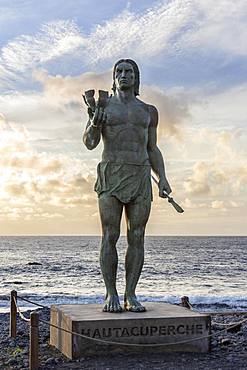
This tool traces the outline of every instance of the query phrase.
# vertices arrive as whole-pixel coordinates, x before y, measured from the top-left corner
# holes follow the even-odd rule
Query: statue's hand
[[[164,194],[165,191],[168,195],[172,192],[172,190],[166,178],[159,180],[159,196],[163,198],[167,198],[166,197]]]
[[[95,127],[101,128],[104,123],[106,122],[107,116],[103,109],[104,108],[98,107],[97,106],[93,114],[92,118],[90,118],[91,122],[91,124]]]

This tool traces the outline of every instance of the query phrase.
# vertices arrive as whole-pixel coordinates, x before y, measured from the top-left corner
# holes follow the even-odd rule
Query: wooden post
[[[37,370],[39,366],[38,352],[39,348],[38,349],[39,343],[39,331],[38,327],[39,323],[39,317],[37,312],[32,312],[30,315],[30,334],[29,353],[29,370]]]
[[[17,292],[14,290],[12,290],[10,296],[10,326],[9,331],[10,329],[9,336],[12,338],[16,338],[17,328],[16,324],[17,318],[17,309],[16,305],[17,299]]]
[[[184,296],[182,297],[181,298],[181,306],[186,308],[191,309],[191,306],[189,301],[189,297],[185,296]]]

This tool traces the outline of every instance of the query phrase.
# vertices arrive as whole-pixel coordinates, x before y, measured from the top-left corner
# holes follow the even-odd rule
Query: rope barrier
[[[19,314],[22,319],[27,322],[30,322],[30,319],[26,318],[22,312],[21,311],[19,307],[15,298],[14,296],[13,299],[14,301]]]
[[[202,313],[207,313],[207,314],[212,316],[217,315],[215,316],[220,315],[227,316],[238,315],[236,316],[241,315],[247,315],[247,311],[221,311],[209,312],[211,311],[207,312],[202,312],[195,310],[194,310],[195,312]]]
[[[222,326],[227,326],[231,327],[229,326],[234,325],[236,326],[241,325],[243,321],[238,322],[236,323],[237,322],[224,323],[220,323],[212,320],[212,324]],[[186,303],[190,308],[188,309],[190,309],[194,312],[195,312],[202,313],[197,310],[195,309],[194,308],[189,301],[188,299],[186,302]],[[221,314],[224,315],[224,313],[215,313],[217,316],[217,314]],[[243,315],[244,314],[246,314],[246,312],[242,312]],[[238,314],[242,313],[241,312],[242,311],[239,311]],[[213,314],[211,313],[207,313],[211,315]],[[233,314],[235,313],[230,313]],[[229,313],[228,314],[229,316]]]
[[[229,326],[234,324],[234,323],[235,322],[227,323],[220,323],[212,320],[211,323],[214,325],[225,326]],[[239,325],[243,322],[239,321],[241,322],[235,323],[235,324],[239,324]]]
[[[111,341],[95,338],[89,337],[85,335],[72,331],[68,330],[56,325],[52,324],[46,320],[40,319],[40,322],[42,322],[48,325],[68,333],[85,339],[103,343],[105,344],[120,345],[124,346],[141,347],[162,347],[175,345],[180,344],[184,344],[199,340],[213,337],[225,332],[229,329],[233,328],[238,325],[239,325],[239,323],[232,325],[231,326],[216,333],[214,333],[204,336],[193,338],[186,340],[172,343],[146,344],[140,344],[126,343]],[[247,317],[246,319],[242,320],[242,323],[247,321]]]
[[[37,306],[43,308],[51,308],[49,306],[45,306],[32,301],[28,299],[24,298],[20,296],[18,296],[18,299],[22,300]]]
[[[210,315],[216,315],[220,314],[223,315],[227,315],[238,314],[236,315],[246,314],[247,312],[243,311],[237,311],[239,312],[232,311],[228,312],[204,312]],[[50,308],[49,306],[45,306],[32,301],[26,298],[19,296],[18,295],[18,299],[25,301],[29,303],[37,306],[43,308]],[[233,322],[229,323],[221,323],[214,321],[212,321],[212,324],[222,326],[228,326],[240,324],[243,322],[241,321],[237,323]],[[203,313],[195,309],[194,308],[188,300],[187,303],[188,304],[190,308],[189,309],[193,310],[194,312]],[[18,313],[24,317],[24,316],[22,313],[21,314],[17,305]]]
[[[39,321],[49,326],[70,334],[80,337],[88,341],[92,341],[106,345],[120,346],[140,348],[151,347],[151,348],[158,347],[167,347],[181,344],[185,344],[198,341],[204,339],[212,338],[221,334],[247,321],[247,317],[239,322],[232,325],[226,324],[222,324],[226,326],[226,328],[210,334],[170,343],[148,343],[144,344],[136,343],[125,343],[116,341],[94,338],[60,327],[40,318],[38,312],[34,311],[30,312],[30,318],[25,317],[18,305],[17,300],[18,299],[17,293],[14,289],[12,292],[11,290],[10,309],[10,337],[15,338],[17,333],[16,320],[17,314],[18,312],[21,319],[29,324],[29,370],[37,370],[39,367]],[[21,299],[42,308],[49,308],[46,306],[44,306],[37,303],[21,297],[18,298]],[[192,306],[186,305],[188,306],[192,308]]]
[[[247,319],[244,319],[238,322],[224,323],[219,323],[212,320],[212,324],[222,326],[227,326],[227,328],[222,330],[219,332],[208,335],[187,340],[174,343],[152,344],[137,344],[127,343],[108,341],[96,338],[89,337],[85,335],[74,332],[55,325],[50,323],[46,320],[40,319],[39,321],[49,325],[63,331],[68,333],[74,335],[81,337],[85,339],[101,342],[108,344],[113,344],[129,346],[139,346],[143,347],[148,346],[167,346],[177,344],[189,343],[189,342],[198,340],[215,336],[240,325],[247,321]],[[13,298],[14,302],[20,316],[20,318],[26,322],[30,323],[30,319],[25,317],[25,316],[21,311],[14,296]],[[37,303],[29,300],[20,296],[17,298],[27,302],[42,308],[49,308],[48,306],[44,306]],[[189,304],[191,310],[200,313],[199,311],[194,309],[190,302],[186,302]],[[214,314],[220,314],[215,312]],[[238,312],[239,315],[242,312]]]
[[[228,329],[232,327],[232,326],[235,327],[247,321],[247,318],[242,320],[238,322],[233,323],[235,322],[229,323],[222,323],[212,322],[212,323],[217,325],[228,326],[227,330]]]
[[[68,333],[74,335],[81,337],[85,339],[101,342],[108,344],[122,345],[129,346],[142,346],[140,347],[147,346],[167,346],[177,344],[189,343],[189,342],[198,340],[215,336],[230,329],[238,326],[243,323],[247,321],[247,319],[241,320],[240,322],[234,323],[230,323],[226,324],[213,322],[213,324],[222,325],[227,326],[227,328],[220,331],[220,332],[208,335],[209,336],[204,336],[191,339],[190,340],[182,341],[174,343],[152,344],[137,344],[127,343],[108,341],[100,339],[89,337],[79,333],[71,331],[68,330],[50,323],[46,320],[40,319],[39,321],[63,331]],[[24,321],[29,322],[30,322],[30,319],[26,318],[21,311],[17,303],[15,298],[13,298],[17,309],[20,316]],[[34,303],[36,302],[29,302],[39,306],[41,305]],[[18,298],[20,298],[19,295]]]
[[[39,320],[39,315],[36,311],[30,312],[30,319],[26,318],[24,314],[21,311],[18,305],[17,300],[17,293],[14,289],[11,293],[10,317],[10,337],[16,339],[17,329],[16,325],[16,321],[17,311],[19,314],[21,319],[29,324],[29,370],[38,370],[39,366],[39,326],[38,328]]]

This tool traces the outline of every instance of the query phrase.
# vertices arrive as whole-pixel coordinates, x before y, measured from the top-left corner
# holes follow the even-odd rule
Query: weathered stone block
[[[165,303],[144,303],[148,311],[140,313],[124,312],[120,314],[106,313],[102,311],[102,306],[97,304],[75,305],[60,305],[52,306],[51,311],[51,324],[63,327],[64,329],[82,334],[89,338],[84,338],[64,332],[51,326],[50,344],[58,348],[63,354],[72,359],[78,358],[85,355],[96,354],[100,354],[110,352],[125,352],[129,351],[136,352],[163,352],[167,351],[190,352],[208,352],[210,348],[210,338],[205,337],[210,333],[210,316],[192,311],[182,307]],[[110,343],[109,342],[117,342],[117,344]],[[124,345],[123,343],[131,345]]]

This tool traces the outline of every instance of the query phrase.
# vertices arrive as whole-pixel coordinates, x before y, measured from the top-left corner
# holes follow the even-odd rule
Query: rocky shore
[[[100,369],[104,370],[117,369],[138,369],[195,370],[199,369],[218,370],[228,369],[243,370],[247,370],[247,321],[234,330],[220,333],[224,326],[215,324],[212,325],[212,333],[219,333],[212,338],[212,348],[211,352],[206,354],[188,353],[139,354],[117,355],[109,355],[97,357],[86,357],[76,361],[69,360],[62,355],[54,348],[49,346],[49,327],[41,322],[39,327],[40,347],[39,360],[40,358],[40,369],[46,370],[53,369]],[[9,325],[9,314],[0,314],[0,369],[6,370],[13,369],[28,369],[28,361],[29,339],[28,324],[18,318],[17,325],[17,338],[14,340],[8,337]],[[226,316],[218,315],[213,317],[213,322],[222,323],[227,323],[238,322],[247,318],[247,315],[236,315]],[[41,319],[49,321],[49,309],[38,309]],[[24,313],[28,317],[30,312]]]

